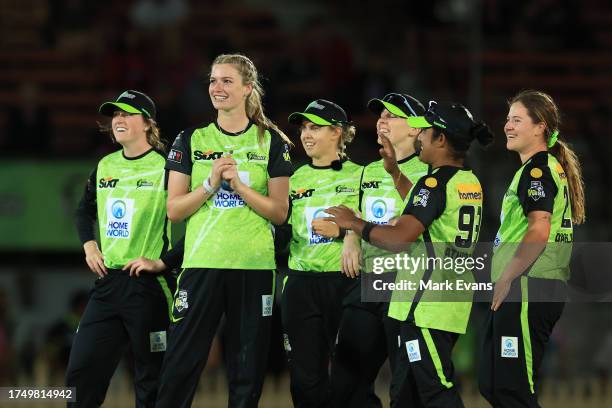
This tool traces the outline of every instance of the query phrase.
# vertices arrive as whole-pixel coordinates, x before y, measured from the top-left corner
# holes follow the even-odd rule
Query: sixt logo
[[[112,177],[109,177],[105,178],[100,178],[98,187],[101,188],[115,188],[119,180],[120,179],[115,179]]]
[[[365,190],[366,189],[378,189],[379,187],[380,181],[372,181],[368,182],[363,182],[361,188]]]
[[[297,190],[292,190],[290,196],[291,200],[296,200],[304,198],[308,198],[312,196],[312,193],[316,190],[314,189],[299,189]]]
[[[221,158],[223,156],[223,152],[216,152],[211,150],[204,152],[197,150],[195,151],[194,152],[194,159],[197,160],[213,160]]]
[[[254,152],[247,152],[247,159],[250,161],[266,161],[267,159],[268,158],[264,155],[259,155]]]
[[[151,187],[153,186],[153,182],[148,181],[143,179],[139,179],[137,182],[137,188],[146,187]]]
[[[341,186],[337,186],[335,190],[337,194],[338,193],[350,193],[354,192],[354,189],[351,187]]]

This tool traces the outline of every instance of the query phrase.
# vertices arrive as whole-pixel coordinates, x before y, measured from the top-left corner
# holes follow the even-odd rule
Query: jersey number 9
[[[466,205],[459,208],[458,226],[457,227],[460,232],[461,233],[455,237],[455,246],[462,248],[470,248],[473,242],[477,241],[480,227],[482,207],[478,206],[476,211],[476,206]]]

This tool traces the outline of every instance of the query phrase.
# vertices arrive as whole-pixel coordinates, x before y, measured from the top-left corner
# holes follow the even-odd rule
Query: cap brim
[[[417,128],[427,128],[432,127],[432,124],[431,124],[426,120],[424,116],[412,116],[407,118],[408,123],[410,127]]]
[[[134,107],[130,105],[124,103],[114,102],[106,102],[101,105],[99,109],[100,113],[106,116],[113,116],[115,111],[118,109],[129,113],[138,114],[142,114],[142,112]]]
[[[391,113],[396,116],[404,118],[410,117],[398,107],[388,102],[384,101],[380,99],[371,99],[368,103],[368,107],[373,113],[379,114],[384,110],[382,109],[387,109]]]
[[[334,124],[316,115],[308,113],[296,112],[290,114],[288,118],[289,123],[296,124],[300,124],[305,119],[317,125],[324,126],[329,126]]]

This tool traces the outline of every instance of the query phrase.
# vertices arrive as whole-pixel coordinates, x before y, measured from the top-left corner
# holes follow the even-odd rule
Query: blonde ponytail
[[[558,139],[554,146],[550,149],[550,153],[552,153],[559,162],[566,174],[568,179],[570,200],[572,212],[572,222],[579,225],[585,222],[585,206],[584,183],[582,175],[581,165],[576,154],[567,143]]]
[[[341,159],[346,159],[347,155],[345,151],[346,150],[346,146],[352,142],[356,134],[356,130],[355,126],[347,124],[341,127],[341,136],[339,140],[338,153]]]

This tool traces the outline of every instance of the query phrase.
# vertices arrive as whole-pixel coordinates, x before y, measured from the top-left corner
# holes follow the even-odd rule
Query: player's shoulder
[[[310,173],[314,170],[308,163],[303,163],[299,165],[298,165],[293,174],[291,177],[297,177]]]
[[[435,189],[444,190],[450,181],[461,169],[457,167],[451,166],[442,166],[430,174],[425,174],[418,180],[417,184],[426,187],[430,189]]]
[[[521,178],[535,179],[550,178],[552,177],[552,173],[550,167],[550,163],[554,165],[556,161],[554,160],[551,162],[551,155],[547,152],[543,151],[535,154],[522,168]]]
[[[343,168],[345,168],[351,172],[360,172],[360,173],[364,170],[364,166],[353,161],[349,159],[348,159],[342,162]]]
[[[106,165],[123,158],[123,149],[120,149],[108,154],[107,154],[100,159],[97,166]]]

